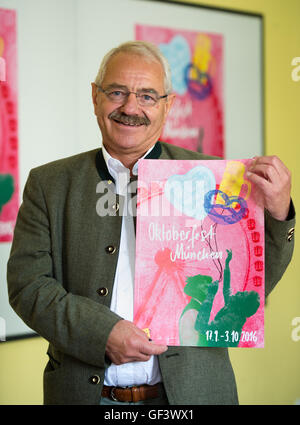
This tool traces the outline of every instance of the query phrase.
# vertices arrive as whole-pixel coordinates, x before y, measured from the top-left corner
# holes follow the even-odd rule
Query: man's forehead
[[[108,61],[101,85],[106,89],[112,84],[122,86],[126,86],[128,90],[136,92],[145,89],[150,90],[154,93],[160,94],[164,94],[165,90],[165,79],[163,66],[156,60],[150,60],[141,55],[136,55],[129,53],[120,52],[115,55]]]
[[[107,78],[112,72],[116,74],[129,73],[136,74],[141,72],[149,78],[153,78],[164,79],[164,72],[162,64],[154,58],[142,55],[124,52],[119,52],[111,57],[107,63],[104,78]]]

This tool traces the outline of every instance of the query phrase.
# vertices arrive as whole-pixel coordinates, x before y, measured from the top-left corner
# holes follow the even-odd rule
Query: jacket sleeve
[[[31,171],[24,190],[23,201],[18,215],[11,252],[7,267],[7,276],[9,299],[11,306],[27,325],[51,343],[57,349],[86,363],[104,368],[105,360],[105,348],[108,336],[112,328],[121,318],[115,314],[107,307],[89,298],[67,292],[61,283],[54,278],[51,248],[51,234],[46,204],[38,178]]]
[[[280,281],[292,258],[294,246],[295,209],[291,200],[290,211],[286,221],[279,221],[274,218],[266,211],[265,214],[265,265],[266,269],[265,274],[265,289],[266,297],[273,290],[276,284]]]

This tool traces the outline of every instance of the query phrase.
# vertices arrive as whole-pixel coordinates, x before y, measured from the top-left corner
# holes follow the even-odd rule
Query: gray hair
[[[172,91],[172,86],[171,73],[170,66],[167,60],[161,52],[158,47],[151,43],[144,41],[129,41],[124,43],[123,43],[117,47],[110,50],[104,57],[102,61],[97,75],[95,81],[95,85],[101,86],[105,75],[107,65],[110,59],[117,54],[122,52],[123,53],[133,54],[141,56],[150,61],[154,61],[158,62],[162,65],[164,73],[164,85],[166,94],[170,94]]]

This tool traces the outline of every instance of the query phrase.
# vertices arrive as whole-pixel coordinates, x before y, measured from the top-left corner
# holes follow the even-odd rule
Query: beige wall
[[[291,77],[292,68],[291,62],[294,57],[300,57],[300,34],[299,30],[300,0],[207,0],[205,4],[215,6],[253,12],[262,13],[265,18],[265,56],[266,144],[266,154],[277,154],[292,171],[293,177],[292,195],[297,209],[300,203],[300,190],[297,184],[300,180],[300,168],[298,164],[300,156],[300,82],[294,82]],[[293,404],[300,399],[300,343],[292,340],[292,319],[300,316],[300,272],[299,247],[296,246],[294,259],[280,284],[270,296],[266,310],[266,347],[262,349],[231,349],[231,356],[237,379],[241,404]],[[42,404],[42,373],[46,360],[46,351],[47,343],[40,337],[10,342],[0,343],[0,404]],[[194,3],[203,4],[195,0]]]

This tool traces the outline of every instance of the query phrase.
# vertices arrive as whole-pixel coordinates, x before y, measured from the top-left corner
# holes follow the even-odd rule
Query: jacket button
[[[101,380],[99,376],[97,375],[95,375],[90,378],[90,382],[95,385],[99,384]]]
[[[295,230],[294,228],[291,228],[288,232],[287,240],[290,242],[293,238]]]
[[[97,290],[97,293],[101,296],[107,296],[109,291],[108,292],[108,288],[104,287],[100,288]]]
[[[110,245],[105,248],[105,249],[108,254],[114,254],[116,251],[116,247],[111,245]]]
[[[119,209],[119,203],[115,203],[117,204],[113,204],[111,208],[112,208],[113,211],[117,212]]]

